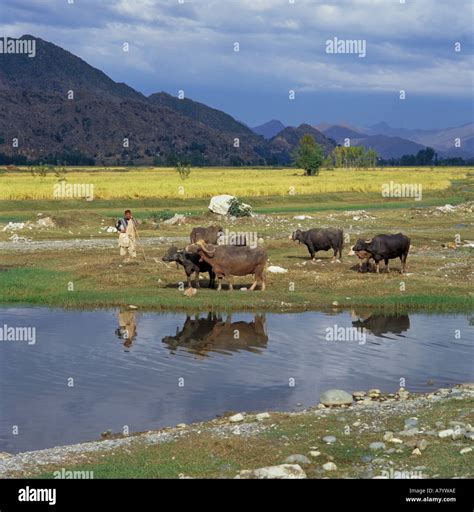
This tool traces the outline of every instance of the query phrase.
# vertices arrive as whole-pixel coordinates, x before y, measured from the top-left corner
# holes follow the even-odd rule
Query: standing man
[[[128,252],[128,257],[123,261],[126,263],[130,262],[132,258],[137,258],[136,249],[136,240],[137,238],[136,225],[132,215],[131,210],[125,210],[124,217],[117,222],[117,229],[119,232],[119,238],[120,256],[126,256]]]

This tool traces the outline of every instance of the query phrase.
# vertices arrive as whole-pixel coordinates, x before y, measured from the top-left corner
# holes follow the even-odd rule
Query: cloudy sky
[[[439,128],[467,123],[473,119],[473,4],[470,0],[212,0],[42,0],[0,0],[0,35],[18,37],[24,34],[32,34],[65,48],[105,72],[115,80],[125,82],[145,94],[163,90],[175,95],[183,89],[186,96],[223,110],[251,126],[276,118],[287,124],[345,121],[362,127],[383,121],[397,127]],[[361,58],[356,54],[327,54],[327,42],[336,37],[340,40],[362,40],[366,46],[366,56]],[[295,90],[295,100],[289,100],[289,90]],[[400,90],[406,90],[406,100],[400,100]],[[122,51],[124,42],[129,43],[129,52]],[[460,43],[459,51],[455,51],[455,43]]]

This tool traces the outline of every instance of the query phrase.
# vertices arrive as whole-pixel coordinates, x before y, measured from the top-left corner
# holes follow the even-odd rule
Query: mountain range
[[[57,159],[66,163],[94,163],[98,165],[172,163],[180,160],[188,160],[194,165],[275,165],[288,163],[299,136],[305,130],[300,127],[288,129],[276,139],[267,140],[227,114],[190,99],[178,99],[164,92],[158,92],[147,97],[125,84],[115,82],[105,74],[69,52],[51,43],[26,34],[19,39],[34,39],[36,43],[36,56],[32,58],[22,54],[0,54],[0,154],[24,158],[32,161]],[[321,142],[328,153],[335,145],[319,131],[307,125],[308,130]]]
[[[416,154],[427,147],[431,147],[435,149],[440,157],[449,157],[472,158],[474,154],[474,123],[468,123],[460,127],[432,130],[393,128],[384,122],[379,123],[366,128],[355,127],[346,123],[331,124],[323,121],[314,127],[328,138],[339,144],[343,144],[349,139],[351,145],[362,146],[375,149],[380,157],[387,159],[392,158],[398,158],[404,155]],[[280,126],[285,126],[279,121],[274,120],[252,129],[263,136],[266,130],[270,130],[271,136],[275,137],[274,129],[284,130]],[[455,147],[455,141],[459,137],[462,147]]]
[[[146,96],[123,83],[118,83],[80,58],[54,44],[26,34],[19,39],[34,39],[37,53],[33,59],[27,55],[0,53],[0,162],[10,159],[18,163],[49,161],[68,164],[120,165],[137,164],[173,165],[178,161],[188,161],[193,165],[289,165],[292,160],[292,154],[302,136],[310,133],[323,148],[326,155],[348,138],[351,144],[374,148],[382,158],[400,157],[405,154],[414,154],[428,146],[435,148],[441,156],[474,156],[474,123],[444,130],[417,130],[397,129],[383,123],[364,128],[352,126],[347,123],[287,126],[275,119],[251,129],[226,113],[187,98],[177,98],[165,92],[159,92]],[[456,136],[462,140],[462,148],[453,148]]]

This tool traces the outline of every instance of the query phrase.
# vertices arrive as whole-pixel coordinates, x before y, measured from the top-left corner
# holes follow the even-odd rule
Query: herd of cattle
[[[211,226],[207,228],[194,228],[190,235],[190,244],[183,249],[171,247],[162,259],[166,262],[176,262],[177,267],[181,265],[184,269],[186,274],[188,287],[192,287],[191,278],[195,273],[195,287],[199,289],[199,273],[204,272],[209,273],[209,287],[214,289],[216,276],[218,281],[218,292],[222,287],[222,279],[226,278],[229,282],[229,290],[233,289],[232,280],[234,276],[254,275],[254,280],[250,290],[254,291],[257,285],[261,284],[261,290],[265,291],[265,282],[264,271],[268,258],[266,250],[262,247],[251,247],[246,244],[244,239],[237,244],[222,243],[223,229],[218,226]],[[411,240],[402,233],[388,235],[378,235],[370,240],[358,240],[349,253],[355,255],[359,258],[359,272],[364,271],[364,267],[369,271],[373,269],[371,262],[373,259],[376,272],[379,273],[379,264],[383,260],[385,264],[385,270],[389,272],[389,260],[399,258],[401,262],[401,274],[405,271]],[[331,228],[325,229],[314,228],[307,231],[298,230],[293,233],[290,238],[306,245],[313,261],[318,251],[327,251],[332,249],[334,253],[333,260],[342,259],[343,237],[343,230]]]

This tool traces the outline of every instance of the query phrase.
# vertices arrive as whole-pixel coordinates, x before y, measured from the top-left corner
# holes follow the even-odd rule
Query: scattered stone
[[[179,423],[178,425],[177,423],[177,428],[183,428],[187,426],[185,423]]]
[[[187,288],[184,293],[184,297],[185,296],[190,298],[193,297],[197,294],[197,290],[198,289],[190,287],[192,288]]]
[[[321,452],[314,450],[310,451],[309,454],[310,456],[315,458],[321,455]]]
[[[2,230],[3,232],[8,231],[20,230],[24,229],[25,225],[25,223],[21,222],[12,222],[10,221]]]
[[[403,444],[403,440],[402,440],[398,438],[393,437],[393,438],[389,440],[390,443],[395,444]]]
[[[458,421],[450,421],[449,420],[448,425],[454,427],[458,427],[462,428],[466,427],[466,424],[464,422]]]
[[[399,432],[398,435],[404,437],[408,437],[417,435],[418,433],[419,432],[417,428],[413,428],[413,429],[404,430]]]
[[[306,465],[311,464],[311,460],[307,457],[305,455],[299,454],[294,454],[287,457],[284,462],[286,464],[299,464]]]
[[[331,444],[335,443],[337,439],[336,438],[335,436],[324,436],[322,440],[327,444]]]
[[[474,441],[474,432],[472,431],[468,431],[470,432],[465,432],[464,437],[469,440],[472,441]]]
[[[262,420],[268,419],[270,418],[270,414],[268,412],[264,412],[256,415],[256,419],[259,421],[264,421]]]
[[[385,449],[386,446],[385,443],[381,442],[372,442],[369,446],[370,449],[376,451]]]
[[[415,448],[412,452],[412,455],[421,456],[421,452],[419,448]]]
[[[464,455],[468,453],[472,452],[472,448],[470,447],[465,447],[467,448],[463,448],[460,452],[461,455]],[[1,455],[0,453],[0,457],[1,459]]]
[[[278,266],[276,266],[272,265],[267,268],[267,271],[271,273],[281,274],[289,272],[287,271],[289,270]]]
[[[452,429],[446,429],[439,432],[438,433],[438,437],[441,438],[445,438],[450,437],[454,434],[454,430]]]
[[[163,221],[163,224],[168,225],[180,225],[186,223],[186,216],[181,214],[175,214],[173,217],[167,220]]]
[[[414,417],[413,417],[405,420],[405,429],[407,430],[411,428],[414,428],[418,426],[418,418]]]
[[[370,455],[363,455],[360,460],[362,461],[360,462],[368,463],[372,461],[374,457]]]
[[[234,478],[239,479],[303,479],[307,478],[306,474],[298,464],[283,464],[281,465],[264,467],[253,470],[246,470],[240,471],[238,475]]]
[[[363,391],[356,391],[352,393],[353,398],[356,400],[362,400],[366,395],[367,394]]]
[[[0,460],[6,459],[12,457],[12,455],[6,452],[0,452]]]
[[[467,431],[463,428],[456,428],[455,427],[454,432],[451,437],[454,440],[458,440],[462,438],[466,432]]]
[[[322,393],[320,397],[320,401],[323,405],[328,406],[351,405],[353,400],[351,395],[344,390],[336,389],[330,389]]]
[[[393,440],[393,432],[391,432],[387,431],[384,435],[383,440],[387,442],[389,442]]]
[[[134,305],[129,305],[129,307],[128,305],[129,309],[136,310],[138,309],[138,306]]]
[[[234,423],[238,422],[242,422],[244,419],[244,417],[242,413],[238,413],[234,415],[229,417],[229,421]]]
[[[376,398],[380,397],[381,393],[382,392],[378,389],[372,389],[368,391],[367,395],[371,398]]]
[[[332,462],[327,462],[321,467],[326,471],[336,471],[337,469],[337,465]]]

